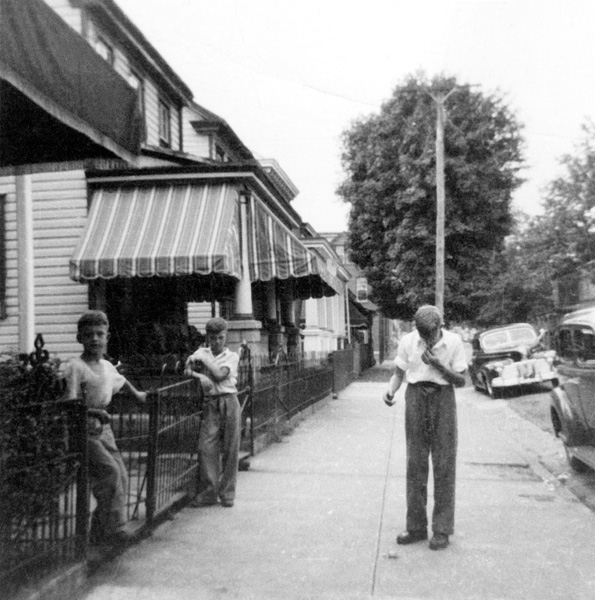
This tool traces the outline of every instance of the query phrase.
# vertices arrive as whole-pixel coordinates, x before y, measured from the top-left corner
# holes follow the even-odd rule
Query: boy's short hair
[[[85,327],[94,326],[104,326],[109,330],[109,321],[107,315],[102,311],[96,310],[92,310],[84,313],[79,319],[77,325],[77,330],[80,334]]]
[[[226,320],[220,317],[216,317],[209,320],[206,324],[205,329],[207,334],[218,334],[222,332],[226,332],[228,329],[228,325]]]
[[[439,328],[442,326],[442,317],[438,307],[431,305],[422,305],[416,312],[414,317],[416,328],[423,334]]]

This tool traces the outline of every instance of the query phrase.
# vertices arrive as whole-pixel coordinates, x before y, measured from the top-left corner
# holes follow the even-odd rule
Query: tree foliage
[[[342,159],[346,177],[337,192],[351,205],[349,225],[349,243],[352,260],[363,270],[372,288],[372,299],[387,317],[409,319],[421,303],[434,302],[435,280],[436,165],[435,157],[436,107],[434,98],[456,88],[446,102],[445,147],[445,314],[452,320],[472,319],[487,299],[490,279],[494,276],[495,260],[512,225],[510,206],[512,193],[521,182],[518,174],[522,161],[521,126],[499,97],[475,92],[470,85],[459,85],[454,78],[439,77],[429,82],[420,75],[408,78],[383,105],[379,113],[357,120],[343,135]]]
[[[595,259],[595,124],[588,122],[583,125],[583,137],[573,153],[564,156],[559,160],[563,170],[561,175],[552,180],[546,190],[543,202],[544,213],[520,221],[516,231],[507,242],[500,267],[500,275],[495,281],[490,300],[483,308],[480,320],[503,322],[515,314],[518,320],[531,320],[554,311],[553,287],[552,281]]]

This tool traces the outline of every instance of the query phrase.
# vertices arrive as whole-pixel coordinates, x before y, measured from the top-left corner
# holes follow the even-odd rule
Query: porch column
[[[24,353],[30,353],[33,349],[35,332],[34,265],[33,238],[33,209],[31,175],[16,175],[17,233],[18,275],[18,287],[19,319],[18,324],[19,352]]]
[[[228,325],[228,344],[231,349],[238,350],[241,343],[246,342],[250,345],[254,355],[265,354],[265,350],[261,347],[261,332],[262,326],[261,322],[254,319],[253,311],[252,294],[249,269],[249,235],[247,209],[247,205],[250,200],[251,196],[249,191],[239,191],[240,209],[240,226],[241,278],[235,288],[234,305],[234,314]]]
[[[253,310],[249,269],[248,234],[247,204],[250,198],[250,192],[240,192],[239,196],[240,202],[240,229],[241,251],[241,278],[236,287],[235,292],[234,319],[253,319]]]

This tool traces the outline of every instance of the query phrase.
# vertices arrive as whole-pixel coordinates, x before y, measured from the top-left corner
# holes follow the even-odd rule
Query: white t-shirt
[[[102,358],[96,363],[89,363],[79,357],[68,360],[64,372],[67,388],[67,399],[73,399],[83,397],[88,408],[98,408],[103,409],[107,407],[111,401],[113,394],[119,391],[126,381],[125,377],[118,372],[114,365]]]

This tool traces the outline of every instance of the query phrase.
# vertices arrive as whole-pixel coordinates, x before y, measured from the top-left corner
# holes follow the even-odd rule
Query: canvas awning
[[[0,166],[8,166],[84,159],[98,157],[117,157],[132,161],[140,152],[142,119],[136,93],[115,70],[92,49],[90,45],[42,0],[0,0]]]
[[[257,198],[252,195],[249,216],[250,240],[249,251],[250,273],[251,281],[289,280],[295,284],[295,296],[300,298],[331,296],[341,292],[342,288],[337,278],[332,275],[321,260],[304,246],[302,242]]]
[[[115,278],[221,274],[239,279],[241,273],[236,188],[223,184],[190,183],[186,184],[171,184],[101,187],[94,191],[86,229],[70,262],[70,277],[77,281]]]
[[[77,281],[119,278],[218,274],[241,279],[240,233],[238,191],[232,184],[201,182],[184,183],[140,183],[102,184],[94,189],[86,229],[70,262],[70,277]],[[304,246],[300,240],[256,197],[252,196],[248,214],[248,249],[250,282],[282,281],[293,288],[292,294],[296,298],[331,296],[341,292],[341,283],[331,275],[322,261]]]

